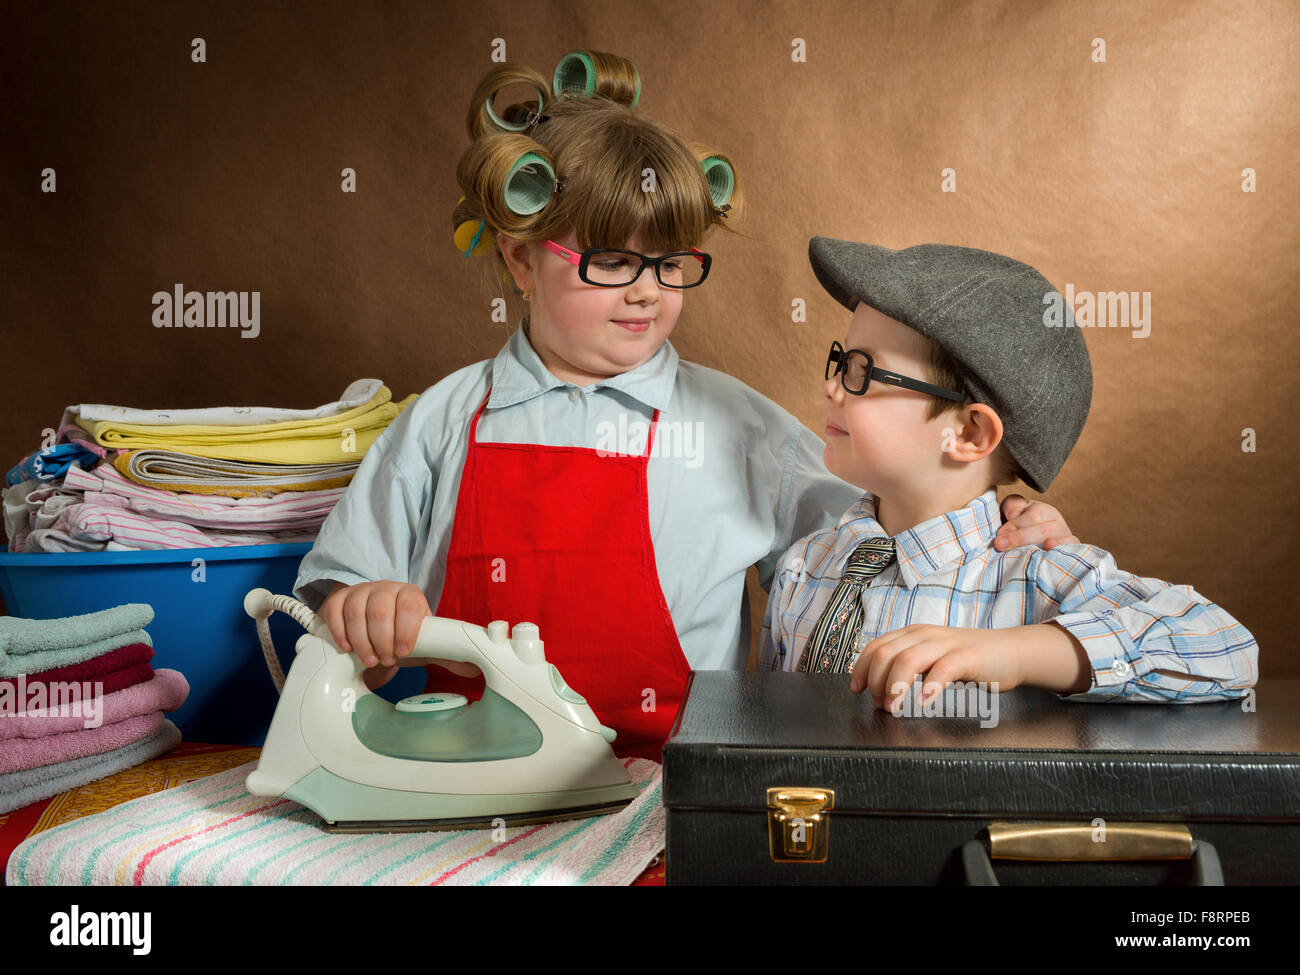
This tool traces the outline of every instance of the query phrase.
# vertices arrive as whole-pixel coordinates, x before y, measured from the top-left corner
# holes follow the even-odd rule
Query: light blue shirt
[[[1076,637],[1087,654],[1092,672],[1090,688],[1078,694],[1061,696],[1064,700],[1178,702],[1223,700],[1242,697],[1258,678],[1258,647],[1252,635],[1231,615],[1191,589],[1119,570],[1110,554],[1091,545],[1072,543],[1046,550],[1030,545],[997,552],[992,545],[1001,521],[995,491],[991,489],[961,508],[932,518],[894,536],[896,557],[860,591],[863,625],[856,636],[849,666],[872,639],[913,624],[974,628],[1006,628],[1054,621]],[[757,669],[795,670],[818,621],[841,580],[850,554],[866,539],[888,536],[876,518],[875,497],[867,493],[848,509],[836,525],[801,539],[780,561],[765,615]],[[1174,678],[1157,670],[1189,675]]]
[[[655,408],[662,412],[647,470],[648,515],[659,579],[688,665],[695,669],[744,669],[749,654],[750,628],[744,576],[756,564],[761,585],[768,589],[777,561],[795,540],[835,522],[862,492],[824,469],[823,441],[782,407],[725,373],[682,360],[667,340],[646,364],[583,388],[550,374],[520,328],[516,330],[496,357],[458,370],[424,392],[388,426],[364,456],[359,469],[300,565],[294,596],[316,609],[337,581],[349,585],[384,579],[420,584],[434,613],[438,607],[472,417],[491,384],[491,397],[477,428],[479,442],[531,443],[641,453]],[[555,579],[557,591],[569,589],[577,580]]]

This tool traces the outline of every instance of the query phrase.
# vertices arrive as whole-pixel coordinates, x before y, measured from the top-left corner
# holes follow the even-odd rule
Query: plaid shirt
[[[915,623],[974,628],[1004,628],[1054,621],[1069,631],[1085,649],[1093,672],[1089,690],[1062,698],[1071,700],[1202,701],[1239,698],[1257,681],[1257,644],[1249,632],[1229,614],[1189,588],[1119,571],[1109,553],[1087,544],[1065,544],[1048,551],[1030,545],[998,553],[991,545],[1001,521],[995,491],[991,489],[959,510],[935,517],[895,536],[897,558],[862,591],[863,627],[855,643],[854,656],[875,637]],[[848,557],[862,540],[887,534],[875,518],[874,497],[868,493],[841,517],[836,528],[815,532],[791,546],[777,566],[765,615],[758,669],[794,670],[815,626],[840,581]],[[1157,669],[1190,675],[1188,679],[1157,674]]]

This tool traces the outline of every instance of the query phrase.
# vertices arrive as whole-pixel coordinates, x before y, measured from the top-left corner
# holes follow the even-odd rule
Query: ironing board
[[[651,762],[628,760],[633,780],[650,790],[619,814],[566,823],[510,828],[503,843],[492,843],[489,833],[330,835],[313,828],[314,815],[290,802],[248,796],[240,785],[260,753],[259,748],[185,742],[161,757],[0,817],[0,863],[7,863],[6,877],[16,884],[141,884],[318,883],[335,846],[347,847],[348,874],[329,881],[344,884],[508,882],[557,882],[576,855],[590,857],[593,846],[623,852],[621,866],[609,871],[611,857],[596,855],[603,866],[588,881],[663,886],[663,809],[658,793],[658,766]],[[125,844],[140,823],[154,823],[166,809],[185,822],[172,838],[139,854],[140,843]],[[279,878],[267,867],[278,859],[286,843],[314,845],[317,869]],[[117,836],[112,844],[101,844],[95,865],[65,856],[83,837]],[[629,858],[644,857],[645,868],[629,867]],[[406,860],[422,865],[417,871],[400,866]],[[358,862],[367,863],[364,874],[354,874]],[[165,861],[169,867],[162,876],[156,869]],[[360,844],[368,856],[355,856]],[[232,842],[241,853],[231,857]]]

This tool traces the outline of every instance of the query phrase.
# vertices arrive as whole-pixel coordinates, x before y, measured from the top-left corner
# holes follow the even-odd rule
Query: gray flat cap
[[[899,250],[818,236],[809,241],[809,260],[819,281],[833,297],[852,312],[859,300],[943,346],[956,362],[968,397],[995,409],[1004,425],[1004,442],[1025,473],[1027,483],[1038,492],[1045,492],[1078,440],[1089,410],[1092,388],[1090,361],[1081,332],[1063,299],[1052,299],[1056,311],[1064,309],[1064,325],[1047,325],[1045,295],[1060,293],[1034,267],[988,251],[931,243]]]

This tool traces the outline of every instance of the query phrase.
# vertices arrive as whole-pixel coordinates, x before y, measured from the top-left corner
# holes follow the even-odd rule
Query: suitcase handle
[[[1062,862],[1066,861],[1191,859],[1196,886],[1224,886],[1223,874],[1216,849],[1206,841],[1195,841],[1187,827],[1179,824],[1140,823],[1109,823],[1099,828],[1089,824],[1042,822],[994,822],[988,826],[988,851],[981,840],[971,840],[962,845],[961,856],[967,884],[974,886],[998,886],[991,859],[1012,859]]]

